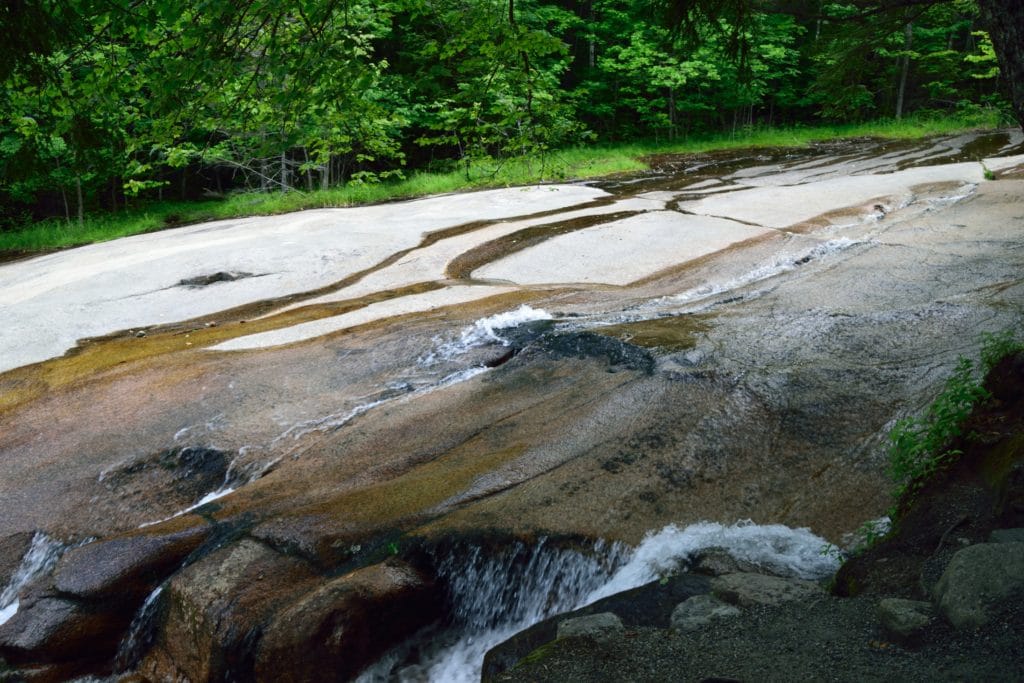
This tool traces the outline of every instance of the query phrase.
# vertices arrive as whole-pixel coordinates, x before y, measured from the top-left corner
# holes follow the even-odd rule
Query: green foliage
[[[564,172],[554,151],[580,144],[642,139],[677,142],[723,132],[738,137],[782,123],[854,122],[891,114],[903,64],[909,75],[903,112],[924,111],[984,117],[991,111],[1008,112],[992,44],[979,25],[975,0],[935,0],[909,14],[884,4],[878,12],[865,0],[821,3],[809,14],[784,3],[651,0],[345,0],[256,0],[241,4],[224,0],[66,0],[59,3],[20,3],[0,16],[0,25],[11,38],[0,63],[0,231],[22,227],[25,214],[83,224],[87,215],[170,198],[188,199],[240,189],[301,195],[348,185],[392,184],[418,170],[461,171],[467,183],[504,176],[506,165],[525,163],[546,178]]]
[[[1024,348],[1024,343],[1017,342],[1011,330],[996,334],[983,334],[979,368],[971,359],[960,357],[954,372],[946,381],[941,392],[923,416],[906,418],[897,422],[890,432],[890,473],[897,485],[895,493],[897,498],[915,494],[928,478],[957,458],[963,452],[952,448],[952,442],[961,435],[964,423],[976,405],[988,399],[989,395],[982,384],[985,376],[1003,357]]]

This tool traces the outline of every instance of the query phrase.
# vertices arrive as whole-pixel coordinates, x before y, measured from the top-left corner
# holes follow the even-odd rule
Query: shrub
[[[1017,341],[1012,331],[1007,330],[994,334],[982,334],[979,371],[975,373],[975,362],[960,356],[954,373],[946,380],[943,390],[922,417],[911,417],[898,421],[890,432],[890,474],[897,484],[895,494],[898,498],[918,491],[927,478],[956,459],[963,452],[952,447],[954,440],[961,435],[963,425],[975,406],[989,398],[989,394],[982,384],[984,378],[1002,358],[1024,348],[1024,344]]]

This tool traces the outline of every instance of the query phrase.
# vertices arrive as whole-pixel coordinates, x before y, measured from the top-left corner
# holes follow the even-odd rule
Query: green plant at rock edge
[[[984,378],[1002,358],[1024,348],[1024,343],[1017,341],[1011,329],[998,333],[985,333],[981,335],[980,363],[976,374],[974,361],[961,356],[953,373],[946,381],[942,391],[923,416],[906,418],[897,422],[890,432],[890,474],[897,484],[895,495],[898,499],[912,495],[921,488],[926,480],[944,466],[954,461],[963,452],[950,446],[953,440],[961,435],[964,423],[976,405],[991,397],[983,385]]]

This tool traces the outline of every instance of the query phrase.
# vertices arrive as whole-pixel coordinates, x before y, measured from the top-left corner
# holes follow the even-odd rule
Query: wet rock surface
[[[888,176],[878,173],[954,153],[966,139],[852,158],[714,159],[706,172],[734,191],[718,200],[699,172],[628,190],[649,195],[608,197],[616,186],[498,192],[492,220],[468,221],[462,213],[488,199],[478,193],[446,215],[442,198],[407,204],[393,235],[359,235],[360,253],[325,244],[295,280],[254,241],[251,264],[229,263],[216,253],[196,272],[181,272],[170,258],[160,280],[118,308],[72,354],[0,373],[0,505],[1,567],[13,564],[24,539],[40,530],[69,543],[98,539],[67,554],[37,615],[66,613],[69,625],[113,594],[135,604],[166,578],[151,619],[151,648],[141,654],[142,676],[199,680],[256,676],[276,658],[257,654],[289,630],[274,624],[298,621],[323,657],[363,662],[415,626],[403,619],[374,647],[332,645],[344,600],[339,577],[377,566],[390,555],[491,529],[531,539],[545,533],[637,543],[650,530],[699,520],[781,522],[835,539],[888,508],[884,434],[894,419],[913,412],[933,397],[959,353],[975,354],[977,333],[1018,325],[1024,317],[1021,180],[980,181],[977,163]],[[472,251],[470,277],[510,253],[557,272],[540,249],[601,225],[597,212],[616,222],[628,211],[723,210],[727,221],[747,220],[742,197],[774,197],[757,235],[713,253],[699,250],[612,283],[600,279],[600,262],[568,285],[557,277],[529,285],[450,279],[447,265]],[[0,266],[0,300],[21,307],[34,284],[56,294],[84,279],[75,296],[114,287],[112,249],[130,262],[148,251],[128,242],[62,254],[75,268],[18,280],[24,264]],[[416,562],[417,580],[373,583],[380,596],[360,605],[418,605],[438,567]],[[289,218],[286,230],[338,236],[338,221],[376,216],[386,208],[311,213]],[[193,248],[215,233],[263,240],[280,218],[182,229]],[[273,272],[272,276],[209,282],[224,298],[195,299],[192,288],[173,284],[219,272]],[[1002,493],[971,489],[970,500],[933,525],[943,531]],[[934,585],[957,546],[949,545],[925,561],[910,583]],[[808,217],[784,204],[816,190],[831,211]],[[144,238],[162,260],[174,242],[163,234]],[[5,335],[14,336],[34,319],[28,303]],[[655,610],[661,630],[682,598]],[[32,615],[27,599],[1,633]],[[654,628],[651,622],[619,615],[628,630]],[[530,230],[527,248],[511,247],[514,235]],[[132,616],[118,611],[121,636]],[[260,335],[299,331],[274,341]],[[1022,163],[996,159],[993,168]]]
[[[54,571],[54,589],[60,593],[86,600],[102,600],[107,608],[112,608],[112,603],[127,602],[134,609],[148,593],[166,577],[179,568],[181,564],[210,534],[211,528],[201,522],[196,525],[178,532],[161,535],[138,534],[94,542],[71,550],[64,554]]]
[[[75,601],[49,596],[27,599],[15,616],[0,628],[0,656],[12,664],[40,664],[75,661],[102,665],[112,656],[128,621],[108,613],[96,612]]]
[[[31,533],[24,532],[0,538],[0,586],[6,586],[19,566],[31,543],[32,537]]]

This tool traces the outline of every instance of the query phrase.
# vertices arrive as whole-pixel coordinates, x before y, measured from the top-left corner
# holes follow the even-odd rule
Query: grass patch
[[[744,129],[734,134],[721,134],[679,141],[655,141],[570,147],[549,153],[543,158],[510,159],[502,162],[482,161],[466,169],[443,172],[414,172],[404,179],[373,183],[353,183],[314,192],[234,193],[223,199],[191,201],[151,201],[121,212],[89,215],[82,224],[52,218],[14,231],[0,232],[0,253],[32,253],[92,243],[199,222],[250,216],[279,214],[306,209],[353,206],[469,190],[592,178],[647,169],[644,158],[659,154],[687,154],[743,148],[796,147],[827,139],[874,137],[897,139],[915,139],[973,129],[999,127],[998,116],[980,112],[968,117],[950,118],[922,117],[848,125],[828,125],[786,128]]]

